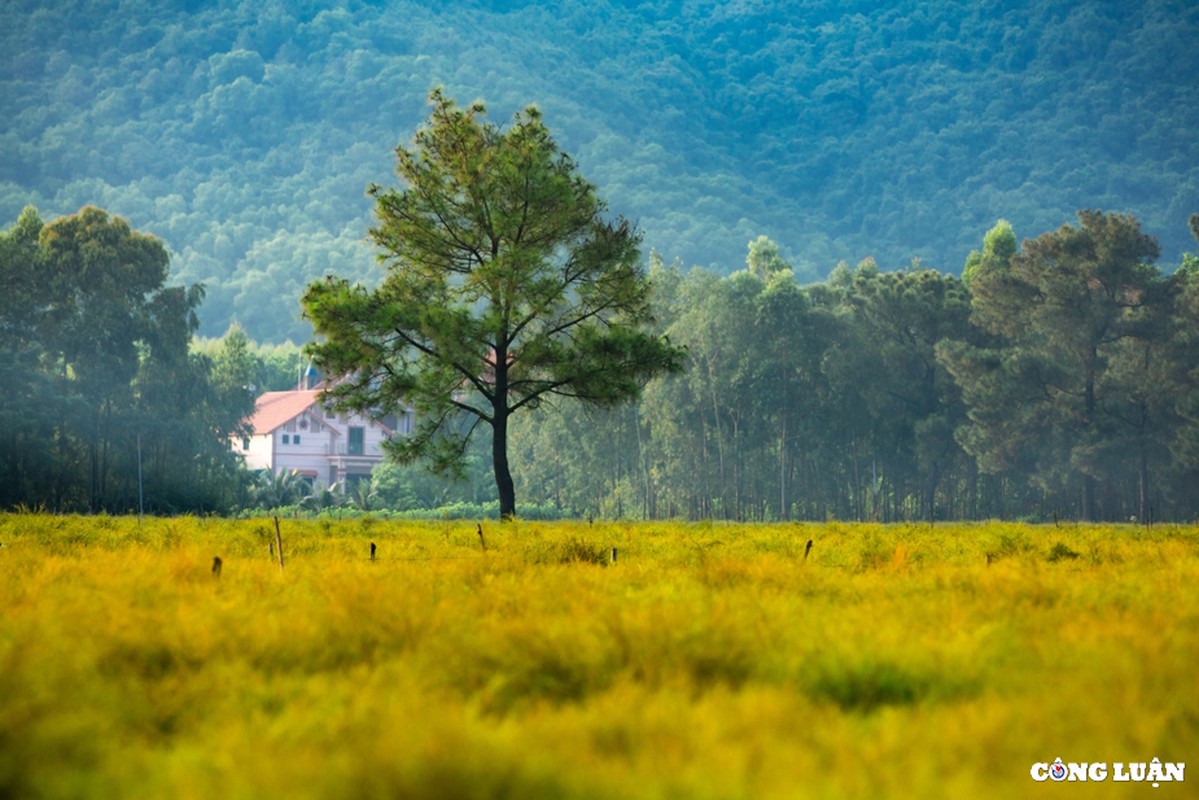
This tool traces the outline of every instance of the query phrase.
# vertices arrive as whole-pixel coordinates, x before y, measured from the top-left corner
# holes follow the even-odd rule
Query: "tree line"
[[[688,272],[652,256],[660,329],[688,349],[688,371],[651,382],[639,405],[600,415],[563,406],[555,416],[523,421],[514,435],[521,497],[606,515],[738,519],[871,519],[884,521],[993,518],[1142,520],[1193,518],[1199,507],[1194,488],[1199,466],[1199,260],[1189,253],[1170,275],[1157,268],[1158,246],[1132,216],[1082,210],[1077,221],[1019,244],[1011,225],[1000,221],[967,260],[962,279],[915,264],[885,273],[869,258],[852,269],[843,261],[824,282],[801,287],[769,239],[752,242],[746,268],[725,277],[698,268]],[[1190,220],[1199,238],[1199,215]]]
[[[242,429],[258,392],[294,386],[301,355],[297,346],[257,347],[240,328],[232,328],[219,342],[194,340],[204,287],[167,285],[169,256],[161,239],[133,230],[127,221],[92,206],[45,224],[34,207],[27,207],[10,229],[0,232],[0,274],[5,290],[0,300],[0,377],[7,392],[0,408],[0,508],[126,513],[227,512],[248,501],[251,478],[229,448],[227,436]]]
[[[543,514],[651,518],[920,520],[990,518],[1155,520],[1193,518],[1199,510],[1194,487],[1199,471],[1199,259],[1190,254],[1169,274],[1158,267],[1159,247],[1131,215],[1082,210],[1076,222],[1019,243],[1012,226],[1000,221],[966,260],[961,279],[913,264],[885,272],[872,260],[837,266],[825,281],[802,286],[772,240],[751,241],[745,268],[726,276],[649,256],[655,332],[686,348],[686,371],[650,380],[638,402],[603,411],[547,400],[541,410],[510,421],[512,476],[520,499]],[[0,411],[0,507],[119,512],[235,511],[271,495],[230,454],[226,436],[243,425],[257,393],[292,386],[303,361],[298,347],[260,347],[237,327],[218,340],[193,339],[203,287],[166,286],[168,254],[160,241],[93,207],[46,224],[31,207],[0,238],[0,270],[8,290],[0,301],[0,342],[6,399]],[[492,503],[483,450],[469,449],[462,481],[439,481],[410,468],[384,464],[356,505],[373,509]],[[330,497],[306,502],[311,510],[336,505]],[[1199,214],[1190,225],[1199,239]]]

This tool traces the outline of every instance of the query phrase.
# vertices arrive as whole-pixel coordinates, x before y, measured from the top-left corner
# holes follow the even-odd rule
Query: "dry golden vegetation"
[[[760,798],[1013,797],[1043,789],[1059,796],[1186,795],[1191,784],[1062,784],[1043,788],[1029,779],[1029,766],[1040,761],[1185,761],[1199,751],[1199,530],[1188,527],[973,525],[750,525],[651,523],[484,523],[485,551],[473,523],[282,521],[285,568],[271,555],[272,522],[19,515],[0,516],[0,797]]]

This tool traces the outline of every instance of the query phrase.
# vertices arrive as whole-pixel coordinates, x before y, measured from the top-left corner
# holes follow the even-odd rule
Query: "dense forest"
[[[744,519],[872,519],[884,521],[986,518],[1187,520],[1199,512],[1199,339],[1199,259],[1189,253],[1168,276],[1156,264],[1160,248],[1132,216],[1082,211],[1075,222],[1020,242],[1009,222],[996,224],[965,261],[963,279],[918,266],[883,273],[873,260],[839,265],[826,281],[801,287],[769,239],[752,244],[745,268],[724,278],[708,270],[653,265],[664,331],[689,349],[689,371],[650,383],[639,406],[599,415],[564,406],[557,413],[521,422],[517,468],[522,498],[604,515]],[[1190,225],[1199,237],[1199,214]]]
[[[1081,210],[1076,221],[1020,241],[1010,223],[998,222],[964,261],[963,278],[915,265],[883,272],[873,260],[839,264],[826,281],[801,285],[776,244],[763,236],[751,243],[744,267],[727,276],[649,257],[658,330],[687,349],[687,371],[650,381],[639,403],[603,413],[551,402],[511,423],[512,464],[523,514],[648,518],[937,520],[949,518],[1112,519],[1191,519],[1199,508],[1199,258],[1189,253],[1169,273],[1159,268],[1160,245],[1129,215]],[[95,208],[45,223],[31,207],[0,238],[0,270],[8,290],[0,307],[0,341],[8,398],[0,415],[0,506],[101,511],[232,511],[249,508],[428,510],[461,503],[468,514],[486,513],[495,500],[486,452],[472,452],[464,481],[448,482],[387,463],[351,492],[306,495],[295,476],[251,476],[226,446],[260,391],[293,387],[303,363],[298,348],[255,345],[239,327],[218,340],[193,341],[203,290],[165,285],[167,254],[162,242]],[[1189,225],[1199,238],[1199,213]]]
[[[773,4],[705,1],[517,3],[299,2],[84,0],[51,4],[15,0],[0,5],[0,220],[15,220],[28,204],[52,219],[94,204],[161,238],[171,255],[171,284],[205,286],[198,331],[218,337],[236,320],[258,342],[305,341],[297,300],[307,282],[330,271],[372,281],[377,273],[364,238],[371,214],[366,185],[389,180],[393,148],[410,137],[436,84],[464,101],[483,96],[497,121],[532,102],[616,211],[640,223],[648,247],[721,276],[739,267],[746,242],[769,235],[802,285],[825,279],[838,262],[872,258],[883,269],[899,269],[916,259],[933,270],[956,273],[980,235],[1002,216],[1021,232],[1049,231],[1083,207],[1132,212],[1161,244],[1163,263],[1176,265],[1187,247],[1186,219],[1199,205],[1199,71],[1199,8],[1185,0],[864,3],[803,0]]]

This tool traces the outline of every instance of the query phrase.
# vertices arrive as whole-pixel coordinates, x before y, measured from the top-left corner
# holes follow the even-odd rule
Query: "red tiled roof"
[[[289,391],[269,392],[262,395],[257,399],[254,413],[249,421],[254,435],[259,435],[270,433],[290,420],[295,418],[316,404],[319,390],[308,390],[306,391]]]

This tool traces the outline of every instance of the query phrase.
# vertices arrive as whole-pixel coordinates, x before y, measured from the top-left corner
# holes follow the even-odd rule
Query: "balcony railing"
[[[344,442],[333,445],[326,445],[325,449],[326,455],[344,456],[353,457],[381,457],[382,453],[380,447],[376,445],[352,446]]]

